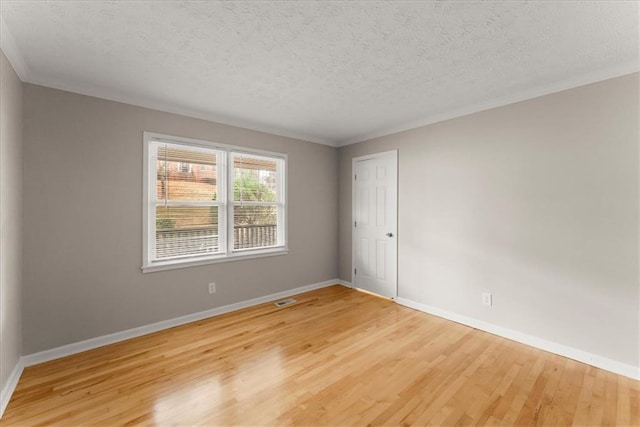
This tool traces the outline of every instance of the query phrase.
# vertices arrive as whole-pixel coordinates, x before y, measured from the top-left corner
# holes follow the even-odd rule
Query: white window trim
[[[286,154],[224,144],[219,144],[204,140],[169,135],[144,131],[143,136],[143,251],[142,269],[143,273],[205,265],[210,264],[284,255],[288,254],[288,217],[287,186],[288,159]],[[226,165],[227,178],[224,184],[228,195],[225,201],[218,200],[222,207],[227,207],[227,215],[224,215],[227,231],[224,241],[226,249],[225,253],[208,256],[195,257],[188,261],[177,259],[162,261],[150,261],[153,248],[149,227],[150,214],[149,209],[150,205],[149,192],[154,190],[155,180],[151,180],[149,174],[149,148],[151,140],[156,141],[166,141],[167,143],[182,144],[223,151],[227,153],[223,161],[227,163],[233,152],[237,152],[277,158],[283,160],[282,165],[283,170],[278,173],[278,189],[281,195],[280,205],[278,210],[279,218],[282,218],[282,227],[278,227],[278,241],[284,242],[282,245],[260,249],[251,249],[233,250],[233,220],[228,213],[232,213],[233,200],[233,182],[231,178],[233,173],[233,168],[231,164]]]

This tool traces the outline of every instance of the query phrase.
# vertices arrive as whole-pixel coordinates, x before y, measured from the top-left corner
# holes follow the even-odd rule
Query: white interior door
[[[353,281],[355,287],[367,291],[389,298],[396,298],[397,294],[397,150],[353,159],[353,262]]]

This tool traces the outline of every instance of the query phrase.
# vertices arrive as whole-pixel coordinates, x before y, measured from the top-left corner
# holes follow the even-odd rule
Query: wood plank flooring
[[[640,383],[596,368],[403,307],[392,302],[339,286],[335,286],[295,296],[297,304],[281,308],[266,304],[141,337],[27,368],[24,372],[0,424],[4,426],[17,425],[338,425],[599,425],[640,426]]]

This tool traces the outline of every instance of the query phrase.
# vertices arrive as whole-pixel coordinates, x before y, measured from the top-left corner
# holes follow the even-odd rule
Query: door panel
[[[394,299],[397,294],[397,154],[395,151],[354,160],[354,242],[358,242],[354,246],[354,285],[358,288]]]

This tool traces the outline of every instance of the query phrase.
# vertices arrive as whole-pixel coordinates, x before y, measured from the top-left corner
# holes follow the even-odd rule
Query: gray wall
[[[24,88],[24,218],[23,355],[30,353],[336,277],[351,280],[351,160],[354,156],[399,148],[399,296],[634,365],[639,365],[639,255],[638,78],[635,74],[555,94],[334,150],[333,148],[27,84]],[[145,130],[288,153],[290,255],[141,274],[142,134]],[[493,292],[495,305],[489,309],[479,302],[481,291]],[[205,284],[215,279],[219,292],[209,297]]]
[[[340,155],[339,219],[340,278],[351,281],[351,159],[356,156],[393,149],[399,149],[399,296],[414,301],[532,335],[640,367],[639,354],[639,140],[638,73],[341,148]],[[494,307],[481,306],[482,291],[493,292]]]
[[[27,354],[86,339],[297,287],[337,278],[337,152],[334,148],[80,95],[27,84],[24,88],[25,125],[24,130],[24,330],[23,353]],[[142,274],[142,198],[143,130],[280,152],[288,154],[289,255],[239,261]],[[206,284],[216,280],[218,292],[209,296]]]
[[[0,50],[0,390],[4,389],[11,373],[16,365],[21,354],[22,327],[21,276],[22,250],[22,84],[4,54]]]

